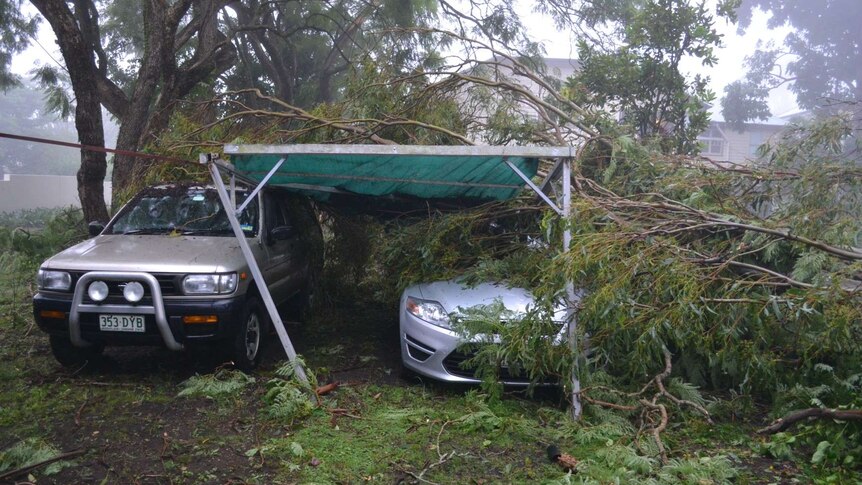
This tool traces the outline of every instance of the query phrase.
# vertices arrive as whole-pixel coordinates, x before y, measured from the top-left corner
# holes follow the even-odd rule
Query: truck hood
[[[137,271],[155,273],[217,273],[239,271],[246,268],[246,264],[238,244],[233,237],[146,235],[100,235],[64,250],[43,263],[42,268],[77,271]]]

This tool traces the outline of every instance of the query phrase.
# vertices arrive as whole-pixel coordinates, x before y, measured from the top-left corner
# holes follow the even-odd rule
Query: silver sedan
[[[401,356],[404,368],[424,376],[443,381],[459,383],[479,383],[472,369],[462,368],[462,362],[472,356],[458,347],[465,342],[451,327],[449,315],[461,309],[500,302],[515,315],[526,313],[527,309],[535,304],[535,299],[528,290],[521,288],[511,288],[499,283],[482,283],[471,287],[455,280],[423,283],[406,288],[402,295],[399,308]],[[527,377],[511,375],[505,367],[500,369],[500,378],[506,385],[527,385]],[[562,323],[565,319],[566,311],[564,307],[555,309],[554,319],[560,322],[560,340],[565,330]]]

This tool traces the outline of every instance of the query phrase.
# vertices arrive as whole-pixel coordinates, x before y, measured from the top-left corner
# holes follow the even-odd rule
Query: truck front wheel
[[[263,339],[266,328],[266,318],[259,301],[256,297],[249,297],[246,302],[240,323],[240,327],[233,342],[232,351],[232,359],[236,367],[243,371],[247,372],[256,368],[260,361],[264,341]]]

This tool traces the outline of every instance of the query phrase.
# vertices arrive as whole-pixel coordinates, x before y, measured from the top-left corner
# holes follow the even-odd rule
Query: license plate
[[[137,332],[141,333],[145,332],[144,316],[140,315],[123,315],[109,314],[107,315],[99,315],[99,323],[101,331],[132,332]]]

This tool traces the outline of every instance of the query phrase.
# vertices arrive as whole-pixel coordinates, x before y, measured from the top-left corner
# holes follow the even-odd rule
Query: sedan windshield
[[[215,189],[196,186],[163,186],[148,188],[139,194],[123,208],[120,214],[107,230],[105,234],[159,234],[175,232],[188,235],[204,235],[229,236],[233,235],[228,219]],[[253,236],[257,233],[258,219],[258,202],[254,201],[237,217],[246,236]],[[247,196],[247,191],[236,191],[238,206]]]

